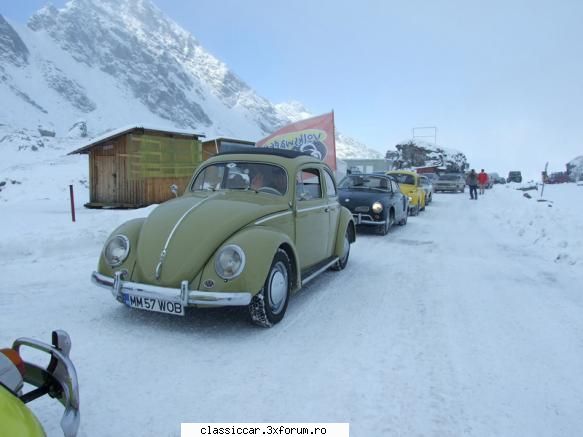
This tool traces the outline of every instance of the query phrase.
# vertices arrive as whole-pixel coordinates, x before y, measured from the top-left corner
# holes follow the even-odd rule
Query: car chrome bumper
[[[453,191],[462,189],[464,187],[458,186],[448,186],[442,185],[444,186],[439,186],[435,187],[435,191]]]
[[[386,220],[374,220],[371,215],[367,214],[357,213],[359,214],[352,214],[356,225],[364,224],[373,225],[384,225],[386,222]]]
[[[126,281],[122,280],[122,272],[116,272],[114,278],[99,273],[94,271],[91,276],[91,280],[96,285],[108,289],[117,300],[122,300],[122,294],[126,294],[139,297],[156,298],[176,302],[186,306],[202,305],[209,306],[245,306],[249,304],[253,294],[246,292],[215,292],[192,290],[189,289],[188,281],[182,281],[180,289],[174,288],[162,287]]]

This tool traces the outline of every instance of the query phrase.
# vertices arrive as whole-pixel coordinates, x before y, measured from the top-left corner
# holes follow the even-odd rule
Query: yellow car
[[[419,175],[415,172],[403,170],[387,171],[386,174],[391,176],[396,179],[399,184],[401,192],[405,195],[409,197],[410,201],[409,206],[409,214],[414,216],[419,214],[419,211],[425,210],[426,200],[426,192],[421,184]]]

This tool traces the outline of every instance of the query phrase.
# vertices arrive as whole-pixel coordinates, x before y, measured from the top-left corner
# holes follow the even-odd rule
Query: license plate
[[[138,296],[134,296],[129,294],[123,294],[123,298],[124,304],[130,307],[150,311],[183,316],[184,314],[184,306],[180,303],[172,301],[155,298],[151,298]]]

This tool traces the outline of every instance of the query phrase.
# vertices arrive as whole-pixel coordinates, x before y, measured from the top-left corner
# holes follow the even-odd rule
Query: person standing
[[[466,183],[470,188],[470,198],[473,200],[477,200],[478,196],[477,190],[478,182],[478,176],[475,171],[475,169],[472,169],[468,175],[466,179]]]
[[[486,174],[483,168],[480,173],[478,175],[478,180],[480,191],[480,195],[483,195],[485,192],[485,188],[488,184],[489,180],[488,174]]]

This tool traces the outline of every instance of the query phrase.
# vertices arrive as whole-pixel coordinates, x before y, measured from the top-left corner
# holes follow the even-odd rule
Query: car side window
[[[320,174],[318,169],[303,169],[296,175],[296,199],[300,201],[322,198]]]
[[[393,181],[391,181],[391,184],[393,193],[397,193],[400,192],[400,189],[397,183]]]
[[[334,181],[332,177],[329,173],[328,171],[324,171],[324,174],[327,192],[327,196],[330,197],[336,197],[337,193]]]

